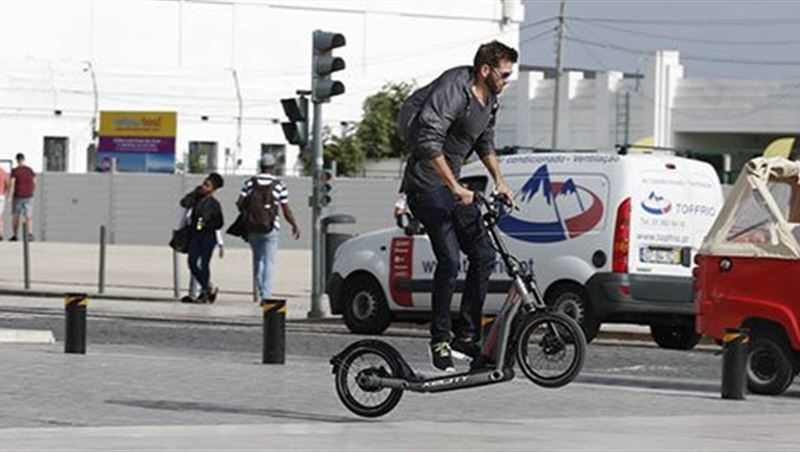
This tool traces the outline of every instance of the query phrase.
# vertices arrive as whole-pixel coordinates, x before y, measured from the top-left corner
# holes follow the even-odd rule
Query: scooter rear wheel
[[[571,382],[581,371],[585,357],[586,347],[586,340],[582,330],[575,320],[561,313],[551,312],[537,312],[528,315],[523,321],[517,341],[517,360],[522,371],[531,381],[540,386],[553,388],[563,386]]]
[[[385,351],[375,347],[366,345],[357,348],[342,358],[341,362],[337,369],[335,381],[337,394],[344,405],[355,414],[365,417],[379,417],[388,413],[397,405],[404,390],[373,386],[369,386],[369,376],[375,376],[386,378],[400,378],[400,364],[395,357]]]

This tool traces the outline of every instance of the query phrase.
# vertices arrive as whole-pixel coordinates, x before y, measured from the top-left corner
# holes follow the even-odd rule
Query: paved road
[[[586,369],[577,382],[557,390],[539,388],[521,377],[502,385],[433,395],[405,394],[397,409],[383,419],[368,421],[352,416],[336,398],[328,357],[355,338],[349,335],[292,331],[288,337],[289,351],[286,366],[260,365],[260,328],[242,326],[221,326],[186,323],[91,319],[88,355],[64,355],[62,345],[2,345],[0,358],[0,450],[132,450],[177,449],[187,450],[330,449],[370,450],[399,449],[514,449],[737,450],[768,449],[797,450],[800,446],[800,388],[795,386],[783,397],[750,396],[741,402],[719,400],[719,357],[710,350],[672,352],[649,346],[623,346],[606,342],[590,346]],[[63,319],[57,316],[1,313],[0,327],[52,328],[59,341],[63,336]],[[426,366],[425,339],[409,337],[386,338],[408,355],[413,366]]]
[[[794,449],[800,448],[800,438],[797,434],[800,392],[793,390],[783,398],[752,397],[744,402],[721,402],[711,387],[650,389],[639,386],[613,386],[583,381],[558,390],[541,389],[520,378],[504,385],[436,395],[407,394],[393,414],[373,422],[352,417],[337,401],[328,363],[318,358],[290,354],[287,366],[260,366],[257,353],[160,348],[117,345],[92,345],[86,356],[64,355],[59,346],[9,346],[0,348],[0,377],[6,383],[0,387],[0,449],[31,450],[53,449],[86,450],[174,448],[185,449],[467,449],[673,449]]]
[[[337,400],[327,358],[353,339],[350,335],[291,332],[286,366],[260,365],[260,332],[259,328],[92,318],[87,356],[63,355],[63,345],[2,345],[0,354],[0,442],[0,450],[219,449],[231,450],[282,449],[622,449],[797,450],[800,446],[800,388],[794,386],[784,397],[750,397],[744,402],[722,401],[718,396],[719,357],[711,351],[672,352],[646,346],[591,345],[586,370],[578,382],[557,390],[542,389],[521,378],[501,385],[434,395],[405,394],[397,409],[385,418],[370,422],[352,416]],[[51,327],[60,340],[64,319],[54,316],[3,313],[0,317],[0,327]],[[391,341],[407,354],[414,365],[425,365],[424,339],[392,336]]]

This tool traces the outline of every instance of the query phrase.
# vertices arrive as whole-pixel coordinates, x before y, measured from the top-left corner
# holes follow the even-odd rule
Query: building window
[[[217,142],[211,142],[189,141],[188,169],[190,173],[205,174],[211,172],[217,171]]]
[[[68,138],[64,137],[44,137],[44,149],[43,153],[45,164],[46,164],[45,169],[48,172],[63,172],[67,171],[68,150]]]
[[[268,154],[272,154],[276,158],[277,164],[276,170],[276,174],[281,176],[285,175],[286,150],[286,146],[282,144],[265,144],[261,143],[261,155]]]

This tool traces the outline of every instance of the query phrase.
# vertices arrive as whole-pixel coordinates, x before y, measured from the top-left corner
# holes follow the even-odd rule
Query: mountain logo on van
[[[576,238],[593,229],[602,220],[604,207],[600,197],[590,190],[578,184],[570,177],[562,181],[552,181],[547,167],[545,163],[537,169],[514,197],[521,209],[513,215],[508,215],[499,220],[498,225],[499,229],[511,237],[523,241],[537,243],[554,243]]]
[[[665,200],[663,196],[657,196],[655,192],[651,192],[647,199],[644,200],[641,204],[642,208],[647,212],[654,215],[663,215],[669,213],[672,207],[672,205],[669,201]]]

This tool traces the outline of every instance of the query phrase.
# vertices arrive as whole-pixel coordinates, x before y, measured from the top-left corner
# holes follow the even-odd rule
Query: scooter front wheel
[[[523,320],[517,342],[517,360],[522,371],[531,381],[540,386],[553,388],[563,386],[571,382],[581,371],[585,357],[586,349],[586,340],[582,330],[575,320],[561,313],[551,312],[536,312],[530,314]]]
[[[355,414],[365,417],[380,417],[391,411],[399,402],[403,393],[402,389],[382,387],[374,383],[374,377],[387,378],[399,378],[401,365],[392,354],[373,346],[365,345],[356,348],[346,355],[342,357],[337,369],[335,378],[337,394],[344,405]]]

